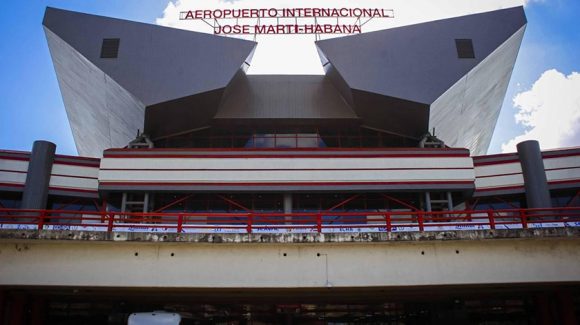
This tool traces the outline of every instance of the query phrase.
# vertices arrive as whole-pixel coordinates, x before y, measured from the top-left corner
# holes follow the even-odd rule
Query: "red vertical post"
[[[42,230],[44,225],[45,218],[46,212],[46,210],[42,210],[38,216],[38,230]]]
[[[520,209],[520,211],[519,212],[522,225],[522,226],[524,229],[528,228],[527,221],[527,217],[526,213],[524,209]]]
[[[321,233],[322,229],[322,216],[320,213],[316,215],[317,232],[320,233]]]
[[[183,228],[183,216],[180,212],[180,214],[178,214],[177,227],[177,233],[181,233]]]
[[[247,224],[246,229],[247,227],[247,233],[252,233],[253,214],[248,214],[247,220]]]
[[[391,214],[389,213],[387,213],[383,216],[385,216],[386,228],[387,232],[391,232],[392,227],[391,220]]]
[[[496,229],[495,221],[493,213],[493,211],[489,209],[487,213],[490,227],[490,229]]]
[[[113,213],[109,213],[108,216],[109,216],[108,225],[107,231],[110,232],[114,231],[113,230],[113,226],[115,214]]]
[[[103,199],[100,211],[101,213],[101,222],[104,223],[105,221],[107,207],[107,203],[106,199]]]
[[[418,211],[417,213],[417,217],[418,221],[419,231],[422,232],[424,231],[424,212],[422,211]]]

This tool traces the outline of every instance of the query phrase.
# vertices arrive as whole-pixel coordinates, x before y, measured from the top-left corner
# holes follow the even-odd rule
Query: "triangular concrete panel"
[[[345,37],[319,41],[316,44],[322,54],[320,59],[327,65],[331,65],[350,88],[429,105],[433,102],[526,24],[526,20],[522,6],[495,11],[458,17]],[[459,59],[455,39],[472,39],[475,55],[475,59]]]
[[[77,51],[144,104],[148,106],[226,87],[235,74],[251,56],[256,44],[255,42],[200,33],[105,17],[51,8],[47,8],[43,22],[44,26]],[[117,58],[100,58],[102,42],[107,38],[119,38],[120,42]]]

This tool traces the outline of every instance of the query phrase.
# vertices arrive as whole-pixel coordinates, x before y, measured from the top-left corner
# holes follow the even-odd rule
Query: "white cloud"
[[[200,21],[184,20],[179,21],[179,12],[197,9],[237,8],[288,8],[307,7],[332,8],[343,7],[350,8],[355,7],[382,8],[395,9],[395,19],[374,19],[363,27],[363,32],[394,27],[428,21],[522,5],[525,0],[479,0],[475,1],[457,0],[358,0],[354,6],[352,0],[240,0],[236,1],[176,0],[169,2],[162,15],[156,22],[160,25],[209,33],[213,32],[211,27]],[[257,37],[259,44],[254,55],[251,68],[247,72],[253,74],[323,74],[322,69],[314,44],[314,35],[265,35]]]
[[[530,90],[519,93],[513,98],[514,106],[519,110],[515,115],[516,122],[526,127],[525,133],[510,140],[502,145],[502,152],[515,152],[517,143],[527,140],[538,140],[542,149],[548,149],[580,145],[580,73],[574,72],[567,76],[553,68],[543,73],[539,79],[535,82]]]

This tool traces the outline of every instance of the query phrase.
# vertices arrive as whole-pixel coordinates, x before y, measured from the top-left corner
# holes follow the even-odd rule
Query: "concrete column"
[[[292,193],[284,193],[283,196],[283,205],[284,213],[292,213],[293,209],[293,202]],[[291,223],[291,217],[286,217],[286,223]]]
[[[523,174],[527,205],[528,208],[551,208],[551,200],[542,156],[538,142],[534,140],[529,140],[519,143],[517,146],[517,150]]]
[[[51,173],[56,147],[56,145],[47,141],[35,141],[32,150],[22,199],[21,208],[24,209],[46,209],[49,188],[49,184]]]

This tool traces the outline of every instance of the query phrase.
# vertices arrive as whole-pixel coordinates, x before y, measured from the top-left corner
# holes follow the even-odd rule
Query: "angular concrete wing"
[[[478,106],[485,114],[496,118],[486,118],[483,127],[492,131],[504,96],[526,23],[523,7],[512,8],[436,21],[345,37],[320,41],[316,43],[323,64],[327,73],[342,92],[346,100],[352,103],[357,113],[368,125],[389,130],[394,125],[406,124],[412,118],[427,122],[415,129],[401,130],[390,130],[412,136],[418,136],[434,127],[453,127],[441,122],[433,123],[437,118],[429,109],[433,110],[432,105],[470,72],[483,74],[500,84],[492,91],[485,91],[486,96],[495,96],[487,99],[490,104]],[[443,137],[451,146],[466,146],[478,153],[487,149],[490,140],[480,139],[469,143]],[[482,97],[477,91],[464,90],[460,96],[454,97],[454,103],[481,103]],[[480,64],[501,60],[492,66],[498,70],[476,69]],[[411,107],[416,111],[423,111],[424,117],[404,112]],[[470,89],[485,89],[483,85],[474,82]],[[366,99],[367,94],[379,95],[385,98]],[[498,51],[508,41],[510,50]],[[478,118],[470,113],[463,118]],[[362,99],[365,103],[374,102],[371,106],[361,104]],[[460,117],[454,121],[460,124],[464,122]],[[480,83],[485,82],[484,78],[479,78]],[[397,120],[395,116],[408,120]],[[496,55],[497,59],[489,58]]]
[[[134,137],[138,129],[144,130],[144,115],[147,108],[163,109],[164,103],[175,103],[199,94],[220,92],[226,87],[236,73],[252,56],[256,43],[241,40],[80,13],[51,8],[47,8],[43,23],[56,71],[78,150],[80,155],[100,156],[104,148],[124,146]],[[215,115],[220,98],[203,107],[184,106],[183,110],[196,110],[195,119],[188,127],[205,123]],[[90,124],[90,128],[82,127]]]

